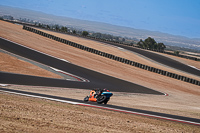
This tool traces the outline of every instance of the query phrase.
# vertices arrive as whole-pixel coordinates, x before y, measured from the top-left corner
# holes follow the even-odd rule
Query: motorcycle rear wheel
[[[97,97],[97,103],[101,104],[102,103],[106,100],[106,96],[105,95],[101,95]]]
[[[110,99],[111,98],[107,98],[104,102],[104,104],[108,104],[107,103]]]

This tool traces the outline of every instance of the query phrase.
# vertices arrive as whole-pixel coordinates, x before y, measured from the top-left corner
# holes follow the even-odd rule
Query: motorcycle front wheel
[[[84,99],[85,103],[86,102],[90,99],[89,98],[87,95]]]

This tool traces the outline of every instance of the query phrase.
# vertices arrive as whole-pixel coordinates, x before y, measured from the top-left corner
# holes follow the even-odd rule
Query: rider
[[[105,88],[103,89],[99,89],[95,90],[97,96],[101,95],[103,92],[108,91],[108,92],[110,91]]]

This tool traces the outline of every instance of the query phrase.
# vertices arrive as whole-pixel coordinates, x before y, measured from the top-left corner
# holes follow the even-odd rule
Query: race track
[[[141,93],[146,94],[148,94],[165,95],[162,93],[154,90],[143,86],[139,85],[120,79],[113,77],[97,72],[66,62],[37,51],[28,48],[10,41],[0,38],[0,48],[10,52],[24,57],[41,63],[61,70],[67,72],[74,74],[89,80],[89,82],[84,82],[70,81],[59,79],[44,78],[40,77],[24,75],[7,73],[3,72],[0,72],[0,83],[13,84],[27,85],[48,86],[56,87],[77,88],[84,89],[103,88],[107,88],[112,91],[121,92]]]
[[[29,92],[22,91],[9,89],[4,88],[0,88],[0,91],[8,93],[13,94],[21,95],[30,97],[41,98],[50,100],[55,101],[67,103],[77,105],[90,107],[97,108],[114,111],[126,113],[138,115],[150,117],[162,119],[167,120],[184,123],[191,124],[195,125],[200,126],[200,119],[198,119],[186,117],[174,115],[169,114],[161,113],[150,111],[138,109],[124,107],[113,105],[98,104],[94,102],[82,102],[84,101],[68,98],[55,96],[42,94]]]
[[[142,55],[148,58],[157,62],[165,65],[176,69],[185,72],[198,76],[200,76],[200,71],[187,65],[172,59],[162,55],[154,53],[150,51],[144,50],[138,48],[126,46],[125,45],[115,44],[113,43],[112,45],[126,49],[131,51]]]
[[[40,77],[32,76],[17,74],[2,72],[0,72],[0,83],[11,84],[29,85],[44,86],[64,87],[69,88],[91,89],[94,88],[107,88],[112,91],[121,92],[141,93],[145,94],[149,94],[164,95],[163,93],[126,81],[90,70],[70,63],[39,52],[9,41],[4,39],[0,38],[0,48],[13,53],[24,57],[44,64],[79,76],[85,78],[90,82],[74,81],[69,81],[61,79],[57,79]],[[112,105],[102,105],[94,103],[85,103],[79,100],[60,97],[42,94],[28,92],[8,89],[4,88],[0,88],[0,91],[6,92],[8,93],[21,95],[47,99],[57,101],[84,106],[99,108],[104,109],[121,112],[140,115],[145,116],[168,120],[185,123],[189,124],[200,125],[200,120],[198,119],[179,116],[160,113],[149,111],[130,108],[123,107]]]

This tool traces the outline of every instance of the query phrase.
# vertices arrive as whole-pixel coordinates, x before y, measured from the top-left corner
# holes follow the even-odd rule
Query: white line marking
[[[6,84],[0,84],[0,86],[4,86],[2,87],[9,86]]]
[[[25,96],[37,98],[46,99],[48,100],[62,102],[72,104],[78,104],[80,103],[69,101],[63,100],[51,98],[39,96],[26,94],[14,92],[8,91],[0,90],[1,91],[12,94],[15,94]]]
[[[70,76],[78,80],[78,81],[87,82],[91,82],[87,79],[83,78],[76,75],[74,75],[70,73],[64,71],[51,67],[49,67],[55,71],[59,72],[66,75]]]
[[[70,61],[63,59],[57,58],[60,60],[65,62],[72,63]]]
[[[117,46],[118,49],[123,50],[124,50],[124,48],[118,47]]]
[[[200,71],[200,69],[199,69],[194,66],[188,65],[188,66],[198,70]]]

